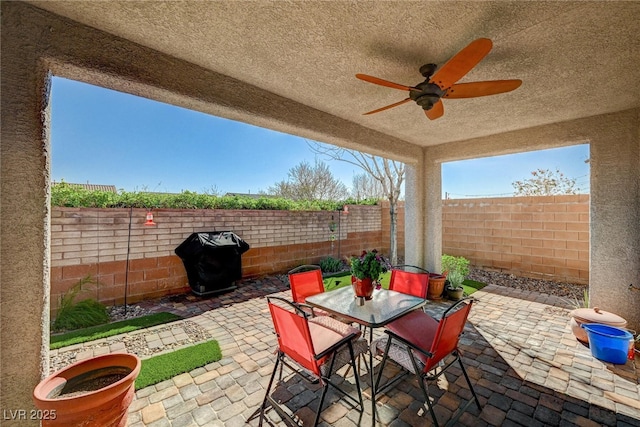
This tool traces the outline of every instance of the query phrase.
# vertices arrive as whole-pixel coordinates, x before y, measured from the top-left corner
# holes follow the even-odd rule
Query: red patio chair
[[[310,312],[315,316],[325,316],[329,314],[319,309],[314,309],[304,304],[307,297],[321,293],[325,291],[322,276],[322,272],[319,266],[313,265],[302,265],[289,271],[288,276],[294,303],[298,304],[305,311]]]
[[[391,273],[389,289],[392,290],[422,298],[426,298],[428,289],[429,279],[429,272],[426,270],[419,267],[408,265],[393,266]],[[416,271],[409,271],[411,270],[418,270]]]
[[[282,379],[282,367],[286,366],[306,379],[311,375],[313,379],[319,380],[323,388],[313,426],[318,424],[323,403],[329,386],[335,387],[351,404],[362,412],[363,403],[358,376],[354,375],[358,396],[358,400],[329,379],[337,370],[348,364],[356,373],[355,358],[368,350],[368,343],[363,339],[359,339],[360,330],[327,317],[323,317],[323,322],[335,322],[334,327],[329,328],[320,323],[309,322],[309,314],[287,300],[276,297],[267,297],[268,304],[278,341],[278,350],[275,364],[260,411],[259,427],[263,424],[267,402],[283,417],[295,424],[292,418],[270,394],[276,373],[280,365],[280,379]],[[342,328],[342,333],[336,331],[336,328]]]
[[[462,334],[473,300],[468,298],[457,302],[447,309],[439,322],[424,312],[419,310],[414,311],[387,325],[385,332],[388,336],[375,341],[372,345],[372,349],[384,353],[376,383],[375,393],[381,393],[388,389],[408,373],[412,373],[416,375],[435,426],[439,427],[428,392],[428,381],[435,380],[457,361],[463,373],[474,399],[469,401],[458,412],[448,424],[453,425],[473,401],[481,411],[480,404],[461,359],[458,347],[459,338]],[[386,362],[390,357],[405,370],[379,388],[380,381]],[[453,358],[439,369],[435,369],[443,365],[442,360],[451,355]]]

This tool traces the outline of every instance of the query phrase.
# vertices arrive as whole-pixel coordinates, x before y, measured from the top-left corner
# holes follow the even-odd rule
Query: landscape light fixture
[[[151,210],[148,210],[146,216],[146,222],[143,224],[146,226],[155,226],[156,224],[154,221],[154,219],[153,214]]]

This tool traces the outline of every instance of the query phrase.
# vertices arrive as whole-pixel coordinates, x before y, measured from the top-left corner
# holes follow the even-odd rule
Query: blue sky
[[[128,191],[143,190],[165,192],[179,192],[183,190],[202,192],[215,188],[218,192],[257,193],[288,177],[286,172],[304,160],[312,164],[315,156],[304,139],[281,133],[65,79],[54,77],[52,88],[52,142],[52,180],[76,183],[109,184]],[[559,169],[571,178],[577,178],[583,189],[588,185],[589,166],[583,161],[589,157],[587,145],[461,162],[443,164],[443,194],[447,192],[454,196],[512,195],[512,181],[528,178],[530,172],[538,168]],[[334,176],[350,187],[354,175],[363,171],[346,163],[319,158],[328,164]]]

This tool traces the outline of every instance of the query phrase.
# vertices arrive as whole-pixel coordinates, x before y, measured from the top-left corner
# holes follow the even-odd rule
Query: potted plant
[[[464,293],[464,289],[462,286],[465,277],[457,270],[451,270],[447,276],[447,280],[449,283],[446,289],[447,294],[448,298],[455,301],[459,300],[463,297]]]
[[[469,260],[461,256],[457,257],[451,255],[443,254],[441,258],[441,265],[444,276],[448,278],[448,274],[452,271],[457,271],[462,274],[464,279],[469,273]]]
[[[42,425],[48,427],[67,427],[72,426],[95,427],[121,427],[126,425],[128,408],[134,398],[135,382],[141,367],[141,361],[136,355],[125,353],[110,353],[77,362],[50,375],[40,382],[33,391],[33,398],[35,405],[43,414],[47,414],[49,419],[43,420]]]
[[[389,268],[387,260],[383,257],[375,249],[371,251],[363,251],[359,257],[351,257],[350,261],[352,277],[352,283],[356,296],[363,297],[368,300],[372,298],[374,282],[378,280],[381,274],[385,273]]]

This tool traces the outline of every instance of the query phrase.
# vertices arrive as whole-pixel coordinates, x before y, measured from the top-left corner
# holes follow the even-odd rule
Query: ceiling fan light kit
[[[367,82],[409,92],[409,98],[363,114],[367,115],[377,113],[403,104],[411,100],[415,101],[424,111],[426,116],[433,121],[444,114],[444,108],[441,98],[458,99],[486,96],[509,92],[516,89],[521,85],[522,81],[518,79],[474,82],[455,84],[472,69],[488,54],[492,47],[492,41],[483,37],[472,42],[453,57],[439,69],[436,64],[424,64],[418,71],[426,78],[423,82],[413,86],[407,86],[364,74],[356,74],[357,78]]]

